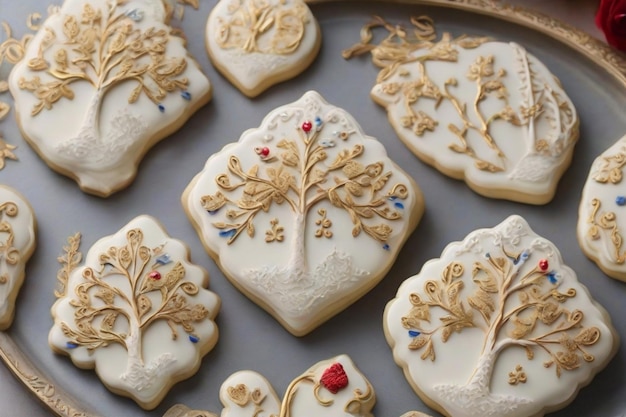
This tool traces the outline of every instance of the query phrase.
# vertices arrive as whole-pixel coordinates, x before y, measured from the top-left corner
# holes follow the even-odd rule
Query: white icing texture
[[[69,355],[74,363],[81,368],[94,368],[105,385],[114,392],[132,398],[145,409],[155,408],[173,384],[192,375],[199,368],[201,359],[217,343],[218,331],[214,319],[220,307],[220,300],[217,295],[205,288],[208,284],[208,273],[200,267],[190,263],[188,249],[183,243],[170,237],[153,218],[144,215],[136,218],[114,235],[102,238],[91,247],[82,266],[68,269],[66,282],[62,282],[64,289],[52,309],[54,324],[49,334],[49,343],[54,351]],[[69,252],[65,259],[75,259]]]
[[[254,97],[276,83],[292,78],[308,67],[318,53],[321,42],[320,29],[313,15],[306,4],[300,0],[220,0],[213,9],[208,19],[206,30],[206,45],[214,65],[221,72],[247,96]]]
[[[138,164],[145,153],[156,143],[179,128],[198,108],[210,99],[211,85],[184,47],[184,40],[171,34],[171,29],[165,22],[169,19],[162,2],[141,0],[67,0],[57,13],[50,15],[28,46],[24,59],[13,68],[8,83],[15,100],[18,122],[25,137],[51,168],[76,180],[84,191],[105,197],[128,185],[136,174]]]
[[[371,92],[372,98],[387,109],[389,120],[403,142],[421,159],[451,177],[465,180],[472,189],[485,196],[543,205],[552,199],[559,179],[569,165],[578,133],[578,119],[575,108],[558,81],[541,62],[516,43],[486,42],[482,39],[465,38],[453,39],[445,34],[443,39],[411,53],[404,63],[384,69]]]
[[[599,156],[593,163],[587,180],[583,190],[580,204],[577,231],[579,243],[586,255],[596,262],[599,267],[608,275],[619,280],[626,281],[626,248],[624,244],[624,234],[626,230],[626,183],[623,178],[626,161],[626,135]]]
[[[25,278],[25,267],[36,246],[36,222],[33,211],[29,203],[16,191],[8,186],[0,185],[0,330],[5,330],[10,326],[14,318],[16,298]]]
[[[227,277],[241,290],[273,315],[294,335],[305,334],[350,304],[374,286],[391,266],[405,240],[415,227],[423,211],[421,192],[410,178],[387,157],[384,147],[373,138],[365,136],[357,122],[345,111],[327,103],[315,92],[308,92],[299,100],[270,112],[259,128],[245,131],[237,143],[229,145],[209,158],[203,171],[194,178],[183,194],[183,206],[210,254],[216,259]]]
[[[274,417],[286,415],[293,417],[319,416],[346,417],[373,417],[371,411],[375,402],[375,393],[370,383],[347,355],[342,355],[317,363],[292,381],[281,401],[268,381],[261,375],[253,371],[240,371],[230,376],[220,387],[220,399],[224,406],[221,417]]]
[[[512,216],[493,228],[474,231],[461,242],[452,243],[445,248],[441,257],[427,262],[420,273],[406,280],[400,287],[396,296],[386,307],[384,317],[385,333],[397,364],[403,368],[405,375],[414,389],[426,403],[449,417],[512,417],[543,416],[546,412],[567,406],[581,387],[590,382],[596,373],[605,367],[617,349],[618,341],[607,312],[592,299],[588,291],[578,280],[574,271],[564,264],[557,248],[550,242],[533,232],[522,217]]]

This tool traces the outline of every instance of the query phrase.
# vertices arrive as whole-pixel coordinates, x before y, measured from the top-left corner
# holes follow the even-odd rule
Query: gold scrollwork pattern
[[[610,156],[602,157],[602,160],[597,170],[592,177],[596,182],[606,184],[604,183],[618,184],[623,180],[623,169],[626,164],[626,155],[623,151]]]
[[[18,249],[14,247],[15,239],[13,228],[10,222],[7,218],[15,218],[18,214],[18,206],[13,202],[6,202],[1,204],[0,205],[0,236],[3,236],[0,239],[0,285],[8,283],[10,277],[7,271],[7,266],[14,266],[20,261],[21,255]]]
[[[222,49],[240,49],[249,53],[254,52],[281,55],[291,54],[298,48],[304,36],[305,26],[308,21],[308,13],[306,5],[300,1],[282,0],[275,2],[269,0],[233,0],[228,8],[229,14],[229,19],[219,18],[217,42]],[[271,37],[270,42],[260,45],[259,40],[260,36]]]
[[[624,240],[622,233],[618,226],[616,213],[611,211],[604,212],[600,212],[602,203],[599,199],[595,198],[591,200],[592,211],[587,221],[590,226],[587,233],[592,240],[597,240],[601,238],[600,232],[603,230],[609,233],[610,237],[610,241],[613,247],[613,260],[618,264],[623,264],[626,260],[626,251],[622,251]]]
[[[523,383],[522,384],[527,382],[527,376],[525,372],[524,371],[522,366],[518,364],[515,368],[515,370],[511,372],[510,371],[508,377],[509,375],[508,383],[511,385],[517,385],[521,383]]]

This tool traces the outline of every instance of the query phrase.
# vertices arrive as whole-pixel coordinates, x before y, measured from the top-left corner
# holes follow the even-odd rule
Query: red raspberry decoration
[[[344,388],[348,385],[348,378],[343,367],[340,363],[335,363],[325,370],[321,377],[320,382],[325,388],[333,394],[336,394],[340,390]]]
[[[303,131],[308,133],[312,128],[312,123],[309,121],[305,121],[304,123],[303,121],[302,127]]]
[[[269,155],[270,151],[271,150],[267,147],[263,147],[262,149],[261,147],[260,154],[261,156],[266,157]]]
[[[161,279],[161,274],[157,271],[153,271],[149,273],[148,277],[153,280],[155,280],[157,281]]]
[[[538,263],[538,265],[540,269],[542,272],[546,272],[547,271],[549,267],[549,263],[548,260],[544,259],[541,259]]]

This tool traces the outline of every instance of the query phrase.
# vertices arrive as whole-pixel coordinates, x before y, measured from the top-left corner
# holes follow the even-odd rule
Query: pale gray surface
[[[129,188],[106,200],[82,194],[74,182],[51,171],[20,138],[12,118],[1,124],[0,129],[10,143],[18,144],[19,163],[11,162],[0,173],[0,181],[18,189],[32,202],[39,222],[39,246],[27,268],[27,281],[18,300],[17,316],[10,333],[28,355],[89,408],[104,416],[158,416],[178,401],[196,409],[221,410],[217,394],[221,382],[234,371],[247,368],[262,372],[281,394],[290,381],[315,362],[344,352],[350,355],[376,388],[378,400],[374,413],[381,417],[394,417],[412,409],[429,412],[409,386],[393,359],[382,334],[382,309],[404,279],[418,272],[425,260],[438,256],[448,241],[459,240],[476,228],[493,226],[512,213],[524,215],[534,229],[560,247],[565,260],[612,315],[623,340],[626,336],[623,302],[626,285],[605,277],[581,252],[576,242],[575,229],[580,191],[593,158],[626,132],[623,111],[626,106],[626,92],[590,61],[542,35],[496,20],[439,8],[347,4],[313,6],[313,12],[320,21],[324,37],[322,53],[308,71],[292,81],[276,86],[254,101],[244,97],[211,67],[203,46],[203,25],[214,1],[204,1],[199,11],[188,10],[181,25],[187,32],[190,49],[214,84],[214,100],[200,111],[178,132],[147,153],[137,178]],[[387,146],[390,156],[416,179],[426,197],[426,213],[416,232],[412,235],[386,279],[368,295],[306,337],[297,339],[284,331],[280,325],[231,286],[207,255],[181,208],[179,198],[186,184],[202,167],[208,156],[239,136],[243,130],[257,126],[265,114],[277,106],[293,101],[310,89],[317,89],[328,101],[351,112],[368,134],[377,137]],[[570,171],[565,174],[553,203],[538,207],[485,199],[470,191],[462,182],[450,180],[420,162],[402,145],[387,122],[385,111],[367,97],[377,72],[368,57],[344,61],[339,52],[358,40],[360,26],[374,13],[392,20],[406,21],[411,14],[428,14],[435,18],[441,32],[486,34],[522,43],[549,66],[562,81],[581,115],[581,136]],[[131,401],[109,393],[92,371],[77,370],[67,357],[53,355],[47,345],[47,333],[52,323],[49,313],[56,281],[57,259],[67,236],[77,231],[83,232],[84,251],[99,237],[115,232],[132,218],[145,212],[160,219],[172,237],[185,240],[191,247],[193,261],[210,270],[211,288],[224,299],[218,322],[221,337],[216,349],[205,358],[199,374],[175,386],[157,410],[146,414]],[[626,363],[622,348],[613,361],[569,407],[552,415],[563,417],[617,416],[626,408]],[[0,365],[0,416],[49,416],[19,385],[4,367]],[[565,0],[546,2],[538,0],[529,3],[590,29],[595,2]],[[36,0],[0,0],[0,20],[8,20],[19,35],[27,14],[36,11],[46,12],[43,3]]]

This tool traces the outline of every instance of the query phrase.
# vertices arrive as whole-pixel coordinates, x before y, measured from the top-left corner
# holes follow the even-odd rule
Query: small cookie
[[[295,335],[304,335],[351,304],[376,285],[391,267],[404,242],[417,225],[424,208],[421,192],[413,180],[389,159],[381,143],[365,135],[355,120],[345,111],[329,104],[318,93],[310,91],[297,101],[270,112],[259,128],[245,131],[239,141],[229,145],[209,158],[204,168],[187,187],[182,198],[184,208],[210,254],[235,286],[270,313]]]
[[[14,66],[9,79],[10,90],[14,98],[18,123],[25,138],[52,169],[77,181],[83,191],[105,197],[129,185],[135,176],[140,159],[156,143],[181,127],[190,116],[210,99],[211,87],[195,61],[189,56],[183,39],[172,34],[172,29],[166,24],[168,17],[164,4],[158,0],[66,0],[60,10],[48,18],[28,46],[23,60]]]
[[[83,265],[77,268],[79,236],[71,238],[62,261],[63,267],[59,273],[59,279],[63,289],[52,309],[54,324],[49,334],[49,342],[53,351],[70,356],[76,367],[95,370],[102,381],[112,392],[132,398],[144,409],[153,409],[158,405],[173,384],[191,376],[198,370],[201,360],[217,343],[218,331],[214,319],[220,307],[220,297],[205,288],[208,284],[208,274],[204,269],[189,262],[189,251],[183,243],[169,237],[155,219],[146,215],[135,218],[116,234],[101,239],[92,246]]]
[[[233,84],[248,97],[255,97],[273,85],[297,76],[309,66],[318,54],[321,44],[321,35],[319,25],[305,2],[301,0],[269,0],[260,2],[256,0],[220,0],[214,7],[209,16],[206,29],[206,46],[213,65]]]
[[[33,210],[29,203],[16,190],[4,185],[0,185],[0,320],[0,330],[6,330],[12,323],[14,316],[16,299],[25,277],[25,267],[36,246],[36,222]]]
[[[220,387],[220,399],[225,408],[221,413],[221,417],[283,416],[300,417],[313,416],[344,416],[373,417],[371,411],[375,403],[375,394],[372,386],[347,355],[342,355],[317,363],[290,383],[281,401],[269,382],[261,375],[253,371],[240,371],[230,376]]]
[[[579,243],[584,253],[596,263],[604,273],[615,279],[626,281],[626,249],[623,236],[626,229],[626,217],[619,213],[626,210],[626,183],[623,179],[626,162],[626,137],[625,135],[595,160],[591,168],[590,173],[582,192],[577,229]]]
[[[384,329],[396,363],[403,368],[406,377],[423,401],[446,416],[463,417],[538,417],[565,406],[572,401],[580,388],[589,383],[596,374],[605,367],[617,350],[618,339],[607,312],[595,301],[570,268],[563,264],[559,251],[552,243],[534,233],[522,217],[511,216],[495,228],[473,231],[462,241],[447,245],[440,258],[427,262],[419,274],[408,279],[400,286],[396,298],[389,302],[384,312]]]
[[[545,204],[553,198],[558,182],[571,161],[574,145],[578,138],[578,119],[575,108],[558,81],[541,62],[518,44],[489,41],[485,38],[460,37],[454,40],[446,33],[439,42],[424,42],[423,47],[409,52],[399,61],[383,70],[370,94],[373,100],[387,109],[389,119],[401,140],[422,160],[450,177],[463,180],[476,192],[484,196],[534,204]]]

